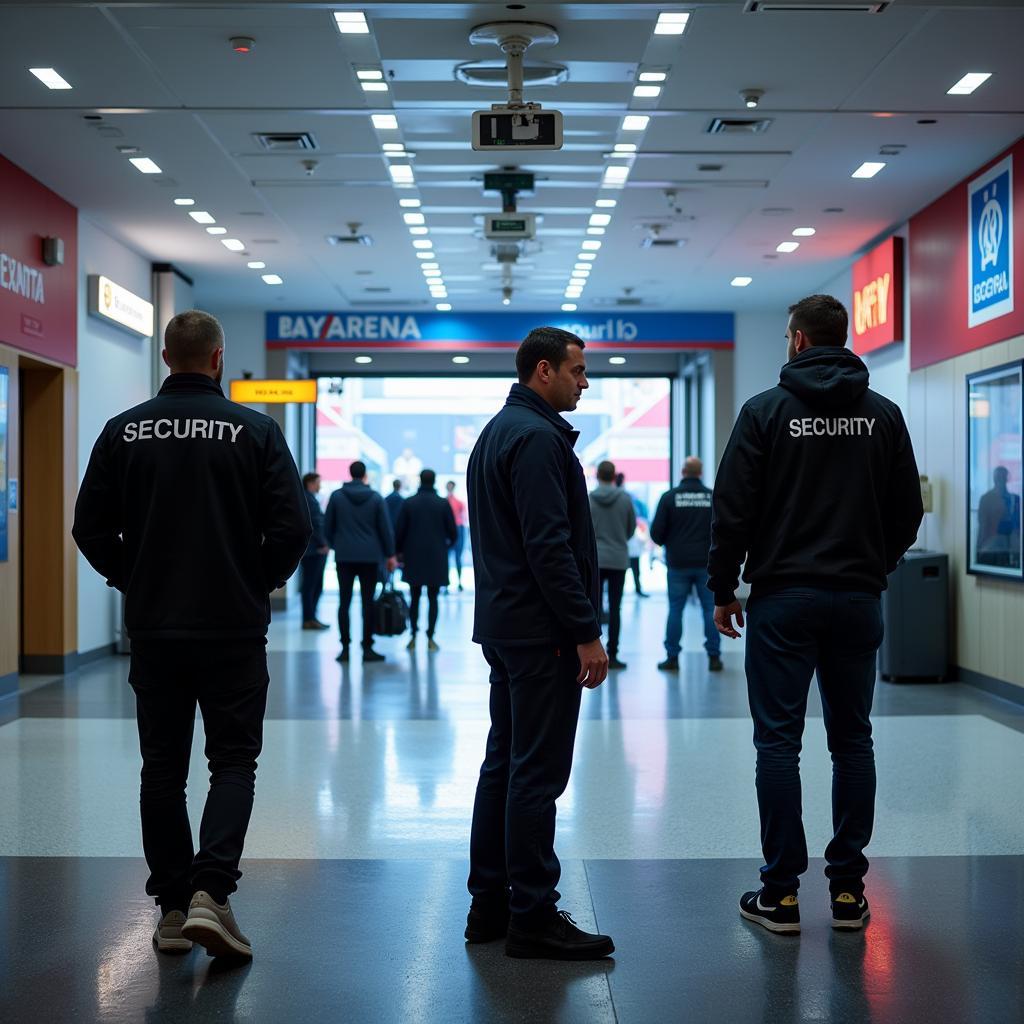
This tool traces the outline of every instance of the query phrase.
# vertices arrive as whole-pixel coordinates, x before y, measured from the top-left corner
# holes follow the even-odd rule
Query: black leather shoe
[[[679,672],[679,665],[677,657],[669,657],[657,665],[657,668],[662,671],[666,671]]]
[[[618,657],[613,655],[609,657],[608,666],[609,669],[618,670],[622,670],[627,668],[627,664],[619,660]]]
[[[721,658],[718,656],[709,656],[709,671],[714,672],[718,672],[723,670],[723,664]]]
[[[347,663],[349,660],[349,651],[347,647],[343,646],[339,654],[335,660],[340,663]]]
[[[507,936],[510,914],[507,904],[503,906],[488,905],[474,901],[469,910],[465,935],[466,943],[487,943]]]
[[[583,961],[599,959],[611,955],[615,948],[610,936],[584,932],[576,926],[568,912],[560,910],[535,930],[524,930],[510,922],[507,935],[505,951],[507,956],[515,958],[536,958],[558,960]]]
[[[386,660],[384,655],[371,648],[364,648],[362,659],[364,663],[378,662],[382,662]]]

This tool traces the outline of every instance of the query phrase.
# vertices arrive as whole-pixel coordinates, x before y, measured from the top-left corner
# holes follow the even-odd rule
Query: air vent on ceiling
[[[773,122],[773,118],[727,118],[719,117],[713,119],[706,130],[707,134],[753,134],[765,132]]]
[[[330,246],[357,245],[371,246],[373,243],[372,237],[367,234],[355,233],[354,232],[348,235],[330,235],[326,236],[326,240]]]
[[[687,239],[671,238],[666,238],[647,236],[640,243],[642,248],[676,248],[685,246]]]
[[[756,0],[747,0],[744,10],[745,13],[848,13],[881,14],[890,4],[892,0],[880,0],[880,2],[837,2],[831,3],[825,0]]]
[[[307,132],[279,133],[268,133],[258,132],[253,134],[253,138],[266,150],[277,153],[314,151],[318,148],[317,142],[311,133]]]
[[[392,289],[387,286],[371,286],[363,289],[364,292],[368,294],[381,294],[390,293]]]

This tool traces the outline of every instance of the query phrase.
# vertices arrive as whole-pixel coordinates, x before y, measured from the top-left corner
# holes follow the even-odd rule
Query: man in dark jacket
[[[630,565],[628,543],[636,528],[636,515],[632,497],[622,488],[615,483],[616,471],[613,462],[603,460],[597,467],[598,486],[590,493],[589,499],[596,540],[600,586],[602,593],[607,586],[609,611],[608,652],[610,669],[625,669],[627,665],[618,659],[621,607],[626,573]]]
[[[351,640],[350,609],[355,579],[359,580],[361,597],[363,636],[363,663],[384,661],[384,656],[373,649],[373,608],[374,592],[384,564],[389,572],[394,570],[397,564],[392,526],[382,497],[367,485],[367,468],[361,460],[350,464],[351,480],[332,493],[325,514],[325,533],[328,543],[335,551],[339,588],[339,626],[342,648],[336,660],[348,663]]]
[[[923,514],[918,472],[908,432],[898,407],[868,388],[868,371],[860,359],[845,348],[848,315],[842,304],[830,296],[814,295],[791,306],[787,334],[789,362],[782,370],[779,385],[744,404],[719,468],[714,491],[709,584],[716,602],[715,621],[724,636],[738,637],[744,614],[734,596],[741,562],[752,592],[747,605],[746,669],[757,756],[756,781],[765,863],[761,870],[762,889],[743,894],[740,914],[776,932],[800,931],[797,887],[808,862],[801,813],[799,759],[809,685],[816,669],[833,765],[833,839],[825,850],[834,928],[861,929],[869,914],[863,881],[869,865],[863,852],[872,834],[876,783],[870,715],[882,627],[880,596],[891,573],[916,537]]]
[[[457,534],[454,516],[447,500],[439,496],[435,489],[436,476],[433,470],[426,469],[420,472],[421,485],[417,494],[406,500],[400,512],[396,532],[396,548],[403,567],[403,579],[411,587],[409,650],[415,650],[421,592],[426,587],[428,599],[428,621],[426,633],[429,652],[440,650],[434,638],[438,614],[438,597],[440,588],[448,583],[449,548],[456,542]]]
[[[702,483],[703,463],[697,456],[689,456],[685,462],[680,485],[661,496],[650,531],[652,541],[665,547],[669,606],[665,641],[666,659],[657,666],[664,671],[679,671],[678,659],[683,632],[683,614],[691,590],[696,592],[704,617],[705,646],[710,671],[721,671],[723,667],[720,657],[720,638],[714,622],[714,600],[707,586],[707,563],[711,531],[711,490]]]
[[[330,628],[316,618],[317,605],[322,593],[324,570],[329,549],[324,532],[324,515],[316,496],[321,488],[321,477],[315,473],[308,473],[303,476],[302,481],[306,494],[312,530],[312,534],[300,567],[300,590],[302,605],[302,629],[307,630],[325,630]]]
[[[592,960],[610,954],[614,948],[609,937],[584,933],[557,907],[560,866],[554,851],[555,804],[569,780],[582,686],[597,687],[607,676],[607,657],[600,642],[598,572],[585,477],[573,448],[579,434],[558,413],[574,410],[587,383],[582,340],[566,331],[543,326],[530,332],[515,356],[519,382],[513,386],[503,409],[483,429],[469,460],[467,480],[476,589],[474,635],[490,667],[490,732],[474,805],[469,886],[473,898],[466,929],[467,941],[480,942],[505,937],[508,956]]]
[[[383,499],[385,503],[390,521],[393,529],[397,527],[398,518],[402,508],[406,499],[401,494],[403,484],[401,479],[397,478],[392,483],[392,492]]]
[[[224,340],[220,324],[206,313],[194,310],[174,316],[166,328],[163,358],[172,371],[155,398],[109,420],[95,444],[76,504],[73,534],[81,552],[110,585],[125,594],[125,627],[132,641],[129,680],[135,692],[142,759],[141,812],[144,850],[150,873],[145,892],[154,897],[163,914],[153,938],[160,952],[185,952],[197,941],[212,955],[251,956],[251,945],[235,923],[228,899],[241,875],[238,866],[251,813],[268,683],[265,637],[270,619],[270,592],[282,585],[297,567],[310,535],[309,514],[297,470],[279,428],[271,418],[226,400],[221,390]],[[199,852],[194,853],[185,795],[197,702],[202,712],[211,783],[199,832]]]

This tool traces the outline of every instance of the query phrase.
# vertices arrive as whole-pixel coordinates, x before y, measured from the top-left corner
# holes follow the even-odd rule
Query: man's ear
[[[168,355],[167,350],[163,348],[162,353],[162,358],[164,363],[170,368],[171,364]]]
[[[215,371],[219,370],[223,364],[224,352],[224,348],[222,347],[214,351],[212,359],[212,369]]]

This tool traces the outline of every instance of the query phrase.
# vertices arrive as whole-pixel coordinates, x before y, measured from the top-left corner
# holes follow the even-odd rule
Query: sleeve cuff
[[[716,606],[721,607],[728,606],[736,600],[735,591],[720,592],[716,591],[714,594],[714,601]]]
[[[600,626],[595,619],[592,624],[574,631],[573,639],[577,645],[587,644],[599,639],[602,635]]]

